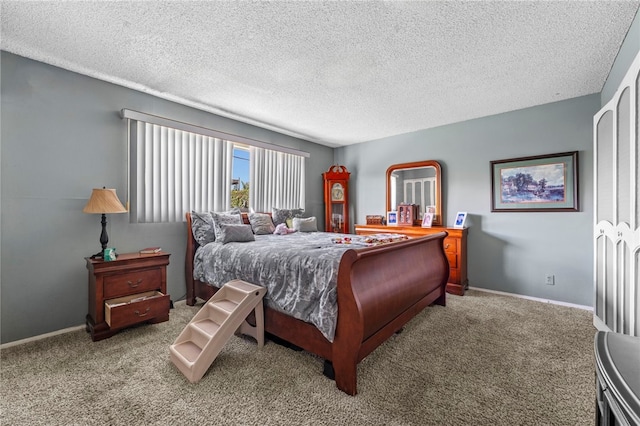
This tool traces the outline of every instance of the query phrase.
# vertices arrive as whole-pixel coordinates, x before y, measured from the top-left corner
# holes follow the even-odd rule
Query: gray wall
[[[356,223],[364,223],[367,214],[383,214],[385,207],[385,171],[391,164],[423,160],[437,160],[442,165],[443,215],[446,225],[451,226],[458,211],[469,212],[468,275],[471,286],[590,306],[593,298],[592,257],[592,143],[592,117],[601,105],[599,94],[559,102],[340,148],[336,149],[336,161],[345,165],[351,172],[352,217]],[[491,213],[491,192],[490,161],[495,160],[563,152],[579,150],[579,183],[580,211],[565,213]],[[555,274],[556,286],[545,285],[545,274]]]
[[[0,231],[1,275],[1,339],[3,343],[83,324],[88,304],[87,274],[84,257],[99,251],[100,216],[81,213],[93,187],[114,187],[123,202],[126,192],[126,122],[117,115],[122,108],[129,108],[309,152],[306,181],[306,207],[308,214],[317,216],[320,224],[324,223],[321,174],[333,163],[333,149],[245,124],[157,98],[146,94],[7,53],[1,52],[1,227]],[[186,224],[129,224],[128,214],[107,215],[110,245],[120,252],[136,251],[147,246],[160,246],[172,254],[168,272],[168,291],[174,301],[185,296],[184,257],[186,237]]]

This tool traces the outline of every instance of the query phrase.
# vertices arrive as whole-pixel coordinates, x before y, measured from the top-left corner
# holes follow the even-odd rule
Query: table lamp
[[[103,257],[103,253],[108,243],[108,237],[106,229],[106,213],[126,213],[127,211],[118,198],[115,189],[106,189],[104,186],[102,189],[94,188],[89,200],[83,209],[83,213],[93,213],[102,214],[101,222],[102,226],[102,230],[100,236],[100,242],[103,249],[98,253],[90,257],[92,258],[99,258]]]

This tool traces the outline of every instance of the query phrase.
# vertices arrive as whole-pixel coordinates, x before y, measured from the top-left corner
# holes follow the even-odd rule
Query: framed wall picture
[[[464,228],[467,216],[467,212],[458,212],[456,216],[456,219],[454,224],[454,228]]]
[[[396,211],[390,211],[388,212],[387,213],[387,226],[397,226],[398,224],[398,215]]]
[[[433,227],[432,226],[433,220],[433,213],[429,212],[423,214],[422,225],[422,227],[429,228]]]
[[[537,156],[491,161],[491,177],[492,183],[491,212],[525,212],[578,211],[578,151]]]

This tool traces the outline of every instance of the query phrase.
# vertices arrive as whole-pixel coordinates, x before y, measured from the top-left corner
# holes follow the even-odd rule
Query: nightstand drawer
[[[169,312],[169,296],[157,291],[152,291],[114,299],[105,300],[105,321],[111,328],[118,328],[146,321],[153,318],[165,315]]]
[[[449,267],[452,268],[456,268],[458,267],[457,260],[458,256],[455,254],[446,252],[446,256],[449,263]]]
[[[159,289],[161,288],[162,272],[160,268],[153,269],[114,275],[104,277],[104,298],[112,298]]]
[[[448,282],[451,283],[460,284],[459,271],[457,268],[451,268],[449,273],[449,277]]]

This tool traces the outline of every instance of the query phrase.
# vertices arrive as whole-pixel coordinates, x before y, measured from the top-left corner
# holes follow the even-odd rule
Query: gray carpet
[[[306,352],[296,352],[269,341],[261,350],[252,339],[233,336],[199,384],[190,384],[169,360],[168,347],[199,308],[176,303],[168,322],[131,328],[103,341],[93,342],[85,331],[77,331],[1,350],[1,425],[151,425],[155,424],[232,425],[343,425],[584,425],[593,424],[595,398],[592,314],[587,311],[470,290],[464,297],[448,296],[447,307],[431,306],[414,319],[403,330],[365,359],[359,366],[358,396],[352,397],[340,392],[333,382],[322,375],[322,361]]]

